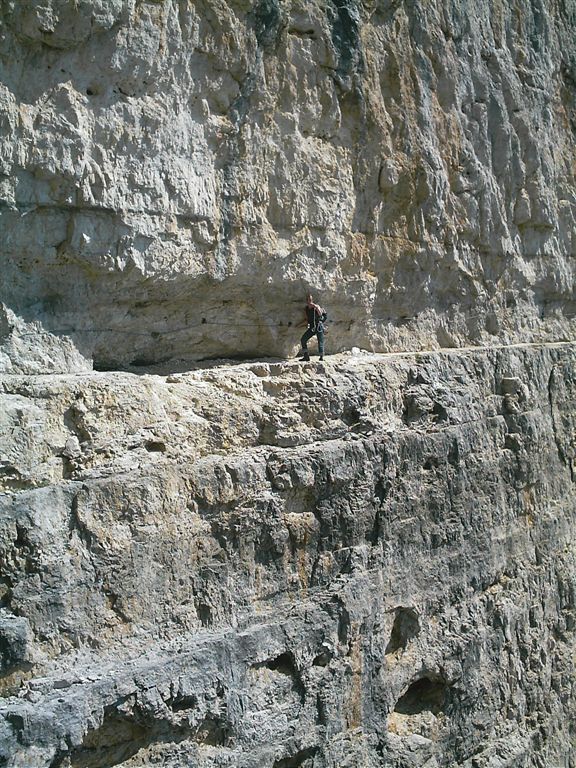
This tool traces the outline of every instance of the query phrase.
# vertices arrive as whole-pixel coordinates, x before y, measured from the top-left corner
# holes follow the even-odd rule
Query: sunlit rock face
[[[453,2],[384,0],[0,0],[0,767],[8,768],[576,768],[576,504],[575,226],[576,10],[574,0]],[[327,359],[295,362],[306,293],[328,308]]]
[[[574,191],[576,46],[573,33],[576,16],[573,2],[353,2],[138,0],[3,0],[0,6],[0,120],[1,270],[0,363],[5,370],[39,372],[115,367],[166,360],[232,356],[288,356],[296,350],[303,295],[308,288],[331,310],[330,347],[333,352],[355,346],[378,351],[571,337],[574,325]]]
[[[576,584],[574,479],[576,468],[576,361],[573,344],[542,347],[424,354],[418,356],[338,355],[325,364],[245,363],[165,375],[96,372],[44,377],[5,376],[2,381],[0,436],[5,447],[0,512],[0,750],[5,768],[145,767],[362,768],[541,768],[574,766]]]

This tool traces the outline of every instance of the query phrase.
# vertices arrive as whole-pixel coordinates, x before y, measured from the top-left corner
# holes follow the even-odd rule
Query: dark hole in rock
[[[303,702],[305,697],[305,690],[298,670],[295,665],[293,656],[290,652],[286,652],[278,656],[265,662],[254,665],[255,670],[264,667],[291,678],[293,688]]]
[[[16,731],[22,731],[24,728],[25,722],[23,717],[15,713],[8,713],[5,717],[8,722],[13,726]]]
[[[270,669],[286,675],[292,676],[296,674],[296,671],[292,657],[290,653],[286,652],[275,658],[265,662],[265,666]]]
[[[301,29],[293,27],[293,28],[288,29],[288,33],[300,37],[309,37],[316,38],[315,29]]]
[[[397,608],[395,617],[389,641],[385,651],[386,654],[391,654],[399,650],[404,650],[410,640],[418,635],[420,628],[417,612],[413,609],[409,608]]]
[[[12,582],[9,578],[4,576],[0,576],[0,608],[4,608],[10,605],[12,598],[12,592],[13,586]]]
[[[324,667],[328,665],[331,659],[331,655],[326,651],[319,654],[314,658],[313,662],[313,666],[320,666]]]
[[[439,403],[435,401],[432,411],[433,416],[435,416],[438,420],[443,421],[448,418],[448,414],[445,408]]]
[[[160,441],[148,441],[145,445],[146,450],[149,452],[166,452],[166,446],[164,442]]]
[[[456,439],[452,443],[448,453],[448,462],[453,466],[458,466],[460,462],[460,455],[458,443]]]
[[[201,602],[197,601],[196,606],[197,615],[203,627],[208,627],[212,625],[213,619],[211,608],[207,605]]]
[[[147,367],[152,366],[158,361],[151,357],[136,357],[128,364],[132,367]],[[113,369],[107,369],[102,367],[96,368],[96,361],[94,361],[95,370],[104,371]]]
[[[192,696],[177,696],[166,700],[166,704],[171,708],[173,712],[181,712],[190,710],[196,708],[198,703],[196,696],[190,695]]]
[[[218,718],[211,716],[207,716],[200,725],[195,735],[195,740],[200,742],[209,746],[225,746],[228,735],[228,730],[225,724]]]
[[[313,768],[314,758],[318,750],[317,746],[301,750],[294,755],[289,757],[276,760],[273,765],[273,768]]]
[[[343,605],[338,617],[338,640],[342,645],[346,645],[348,642],[351,623],[350,615]]]
[[[30,485],[16,468],[10,465],[0,468],[0,483],[3,490],[25,490]]]
[[[400,714],[411,715],[415,715],[427,711],[431,712],[436,715],[444,710],[447,691],[447,687],[445,682],[441,680],[433,680],[427,677],[424,677],[411,684],[407,691],[401,696],[396,705],[394,711]]]
[[[22,632],[9,632],[6,636],[0,625],[0,680],[7,675],[18,669],[25,671],[32,669],[32,665],[22,658],[26,651],[26,639]]]
[[[317,693],[316,698],[316,724],[323,726],[327,725],[329,721],[329,717],[326,704],[324,700],[321,695]]]
[[[87,733],[81,746],[68,752],[60,752],[54,759],[50,768],[111,768],[122,764],[137,754],[140,750],[149,748],[151,745],[165,743],[178,743],[194,736],[187,725],[175,727],[164,720],[136,721],[133,716],[119,712],[113,705],[105,708],[104,718],[101,726]]]
[[[356,407],[350,406],[346,406],[343,410],[342,414],[342,418],[343,422],[349,426],[357,424],[361,419],[361,415],[359,411]]]
[[[63,479],[72,479],[74,474],[75,467],[75,463],[71,461],[68,457],[62,457],[62,475]]]

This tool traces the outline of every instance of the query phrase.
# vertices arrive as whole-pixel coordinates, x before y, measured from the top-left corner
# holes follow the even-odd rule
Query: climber
[[[322,362],[324,355],[324,323],[326,319],[326,312],[318,305],[314,303],[312,295],[309,293],[306,300],[305,313],[307,329],[301,338],[301,345],[302,347],[300,359],[306,361],[310,360],[307,344],[310,339],[315,335],[317,336],[320,359]]]

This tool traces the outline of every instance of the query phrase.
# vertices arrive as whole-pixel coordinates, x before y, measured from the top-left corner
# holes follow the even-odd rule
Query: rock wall
[[[337,356],[328,364],[248,363],[163,375],[93,373],[42,377],[6,376],[2,382],[2,442],[9,447],[0,515],[2,705],[0,709],[0,763],[8,768],[242,766],[254,768],[390,766],[397,768],[572,767],[576,766],[574,673],[576,614],[576,576],[574,482],[576,463],[576,358],[572,344],[391,356],[366,354]]]
[[[0,7],[0,131],[1,265],[0,365],[10,372],[38,372],[121,367],[164,360],[291,355],[297,343],[303,293],[311,288],[331,310],[331,351],[358,347],[379,351],[573,338],[575,308],[574,287],[576,10],[573,0],[414,2],[410,0],[306,0],[2,0]]]
[[[429,0],[0,0],[0,766],[7,768],[361,768],[576,768],[576,576],[574,483],[576,468],[575,250],[576,6],[573,0]],[[325,363],[281,362],[296,351],[304,293],[310,289],[330,311]]]

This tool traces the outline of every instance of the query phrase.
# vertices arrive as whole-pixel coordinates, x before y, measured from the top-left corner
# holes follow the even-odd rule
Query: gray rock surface
[[[358,347],[380,351],[574,338],[574,270],[576,77],[575,6],[573,0],[409,2],[394,0],[217,0],[2,0],[0,7],[0,304],[0,367],[11,372],[61,372],[172,360],[230,356],[288,356],[294,352],[303,293],[311,287],[331,310],[331,351]]]
[[[329,0],[0,0],[0,767],[18,768],[576,768],[576,516],[575,197],[576,56],[574,0]],[[330,311],[326,363],[281,362],[297,350],[304,293],[310,289]]]
[[[2,691],[0,738],[6,768],[240,766],[259,768],[367,766],[481,768],[572,766],[576,765],[574,675],[576,613],[575,580],[576,357],[571,343],[410,355],[347,354],[323,363],[243,363],[169,374],[97,373],[54,376],[5,376],[2,381],[3,494],[0,515]]]

